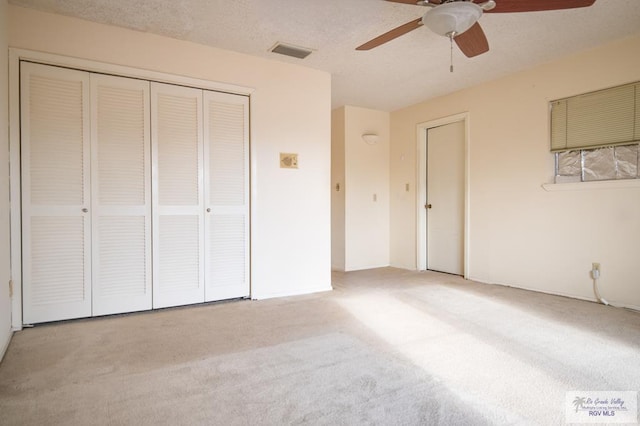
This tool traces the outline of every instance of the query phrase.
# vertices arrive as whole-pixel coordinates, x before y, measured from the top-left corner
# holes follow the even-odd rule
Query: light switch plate
[[[298,154],[296,153],[280,153],[280,167],[283,168],[290,168],[297,169],[298,167]]]

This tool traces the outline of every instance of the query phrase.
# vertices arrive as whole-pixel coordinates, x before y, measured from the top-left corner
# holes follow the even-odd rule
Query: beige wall
[[[344,218],[333,222],[340,226],[344,222],[343,229],[334,229],[333,258],[334,269],[349,271],[389,266],[389,113],[380,111],[350,106],[346,106],[333,111],[333,132],[334,136],[332,158],[335,164],[335,172],[332,179],[335,203],[332,207],[335,217],[343,214]],[[379,135],[379,141],[371,146],[362,140],[363,133],[373,133]],[[340,182],[342,195],[335,191],[335,185]],[[340,171],[345,174],[340,177]]]
[[[402,182],[416,182],[416,157],[404,162],[399,159],[416,152],[416,124],[464,112],[469,112],[470,175],[469,236],[469,278],[488,283],[497,283],[589,299],[594,299],[590,276],[591,262],[600,262],[602,266],[600,288],[602,296],[613,303],[640,307],[640,269],[636,266],[640,255],[640,187],[595,189],[547,192],[540,186],[553,180],[553,157],[549,151],[548,104],[550,100],[640,80],[640,35],[619,41],[492,82],[406,108],[391,114],[391,265],[415,267],[416,193],[404,197],[399,193]]]
[[[7,26],[7,0],[0,0],[0,361],[11,337],[11,301],[8,284],[10,278],[9,231],[9,192],[8,145],[8,57]]]
[[[252,224],[252,296],[262,298],[331,289],[330,265],[330,99],[331,83],[329,74],[299,66],[272,61],[145,33],[92,23],[76,19],[9,6],[9,43],[11,47],[38,51],[254,88],[251,101]],[[280,169],[279,152],[299,153],[299,169]]]

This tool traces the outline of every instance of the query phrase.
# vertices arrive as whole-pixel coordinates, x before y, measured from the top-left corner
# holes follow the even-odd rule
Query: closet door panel
[[[89,109],[89,73],[23,62],[21,66],[21,155],[22,202],[23,320],[26,324],[91,316],[91,243],[89,151],[90,144]]]
[[[205,233],[207,237],[205,249],[207,263],[205,300],[209,301],[250,296],[249,256],[249,102],[247,97],[221,93],[204,91],[205,171],[206,193],[205,197],[206,215]]]
[[[152,103],[152,144],[154,171],[153,188],[154,210],[153,251],[153,307],[156,308],[204,302],[204,278],[203,167],[202,90],[156,83],[151,84]]]
[[[160,288],[167,292],[183,292],[190,293],[199,289],[200,283],[200,271],[201,265],[198,248],[200,244],[200,219],[197,215],[165,214],[160,216],[158,226],[158,233],[161,237],[159,241],[159,256],[160,262],[158,267],[160,282]],[[198,292],[197,302],[202,302]]]
[[[92,192],[93,254],[92,258],[93,280],[93,315],[102,315],[151,309],[152,303],[151,272],[151,199],[150,86],[149,82],[126,78],[91,74],[92,104]]]

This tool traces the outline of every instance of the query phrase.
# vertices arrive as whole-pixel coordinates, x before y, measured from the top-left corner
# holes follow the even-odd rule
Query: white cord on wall
[[[593,280],[593,285],[594,293],[598,302],[605,305],[609,305],[608,301],[600,296],[597,284],[600,275],[600,271],[599,268],[594,267],[591,272]]]

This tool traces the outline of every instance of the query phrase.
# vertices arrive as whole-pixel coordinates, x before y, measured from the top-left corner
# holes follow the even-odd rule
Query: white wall
[[[396,111],[391,114],[391,183],[392,187],[391,218],[391,264],[397,266],[415,268],[416,194],[400,194],[400,184],[416,180],[416,124],[464,112],[469,112],[470,174],[469,277],[479,281],[509,285],[593,300],[592,282],[589,273],[592,262],[600,262],[602,266],[600,289],[603,297],[616,304],[640,307],[640,269],[636,266],[640,255],[640,187],[594,189],[587,185],[581,190],[547,192],[540,186],[553,180],[553,157],[549,150],[549,101],[555,99],[640,80],[640,36],[635,36],[482,85]]]
[[[331,172],[332,190],[331,204],[332,218],[331,222],[332,242],[332,270],[341,271],[345,271],[345,163],[345,108],[341,107],[332,111],[331,136],[332,140],[331,159]]]
[[[333,206],[335,215],[344,212],[344,229],[334,229],[335,234],[343,234],[344,243],[344,252],[334,251],[334,268],[340,266],[347,271],[389,266],[389,129],[390,123],[389,113],[380,111],[350,106],[346,106],[333,111],[334,150],[332,156],[337,170],[343,170],[344,179],[341,183],[342,199],[338,199],[339,204]],[[362,140],[363,133],[373,133],[379,136],[378,142],[372,146]],[[335,174],[333,179],[334,201],[338,196],[334,188],[340,177]],[[338,262],[335,258],[342,255],[344,259]],[[333,242],[335,250],[337,242]]]
[[[330,99],[331,81],[328,73],[168,38],[36,11],[9,5],[9,43],[11,47],[38,51],[254,88],[251,100],[252,226],[252,297],[263,298],[331,289],[330,266]],[[280,169],[279,152],[299,153],[299,169]]]
[[[9,232],[9,194],[8,143],[8,71],[7,10],[7,0],[0,0],[0,360],[1,360],[11,337],[11,300],[8,284],[10,277]]]

